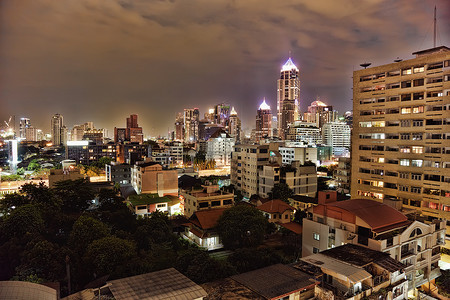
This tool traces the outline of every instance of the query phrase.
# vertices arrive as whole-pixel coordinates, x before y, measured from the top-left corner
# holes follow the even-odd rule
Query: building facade
[[[230,166],[231,162],[231,154],[233,150],[235,143],[235,139],[233,138],[225,132],[221,131],[218,131],[210,137],[206,143],[206,160],[212,159],[216,161],[216,166]]]
[[[330,122],[332,123],[327,123],[323,125],[322,129],[323,141],[327,146],[332,146],[333,155],[338,156],[348,156],[351,142],[351,131],[350,126],[345,123],[341,122]]]
[[[273,118],[270,106],[266,104],[265,97],[262,103],[259,107],[257,111],[256,120],[255,141],[258,142],[266,138],[271,138],[272,136],[272,120]]]
[[[144,162],[138,163],[131,168],[131,183],[137,194],[157,194],[161,197],[167,195],[178,196],[178,174],[176,170],[163,170],[161,165],[154,162]]]
[[[299,142],[303,142],[304,144],[313,145],[317,145],[322,143],[322,137],[321,132],[319,127],[317,127],[316,123],[311,123],[296,121],[292,124],[290,124],[286,138],[288,140]]]
[[[353,75],[353,100],[352,177],[351,189],[352,197],[356,197],[388,202],[399,208],[415,209],[428,216],[450,219],[450,124],[450,49],[444,46],[413,53],[416,58],[355,71]]]
[[[277,81],[277,104],[278,134],[281,139],[285,139],[289,125],[298,119],[299,106],[300,102],[300,86],[299,71],[290,57],[282,67],[280,77]]]
[[[52,116],[51,123],[51,136],[53,145],[58,146],[64,144],[65,140],[64,139],[63,116],[60,114],[56,114]]]

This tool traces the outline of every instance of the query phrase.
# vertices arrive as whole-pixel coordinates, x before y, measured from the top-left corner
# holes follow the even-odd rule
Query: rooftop
[[[133,195],[129,196],[128,200],[133,206],[146,205],[161,203],[166,203],[172,201],[171,199],[165,196],[161,197],[160,198],[158,194],[141,194],[137,195]]]
[[[313,277],[293,267],[281,264],[277,264],[245,273],[233,276],[231,278],[236,281],[247,287],[253,291],[267,299],[271,299],[290,294],[296,291],[302,290],[306,288],[311,287],[317,283],[313,278]]]
[[[198,226],[203,229],[210,229],[215,227],[220,217],[226,209],[224,208],[220,208],[218,209],[212,209],[197,211],[191,216],[190,221],[192,223]]]
[[[283,213],[287,210],[295,211],[295,208],[283,201],[278,199],[276,199],[264,203],[257,207],[260,210],[269,213]]]
[[[125,278],[111,281],[109,281],[110,286],[109,288],[116,300],[129,299],[187,299],[196,299],[208,296],[205,290],[185,276],[173,268],[163,270]]]
[[[419,51],[412,53],[414,55],[419,56],[432,54],[440,52],[445,52],[450,51],[450,48],[449,48],[445,46],[440,46],[438,47],[432,48]]]
[[[394,208],[382,203],[376,201],[364,199],[355,199],[353,200],[348,200],[329,203],[324,205],[327,211],[326,214],[330,216],[339,214],[339,210],[343,210],[355,215],[361,219],[369,225],[374,232],[385,227],[397,224],[402,225],[408,220],[406,216]]]
[[[290,71],[294,69],[297,71],[298,71],[298,68],[297,67],[293,62],[290,56],[289,58],[286,62],[282,67],[281,71],[283,72],[286,71]]]

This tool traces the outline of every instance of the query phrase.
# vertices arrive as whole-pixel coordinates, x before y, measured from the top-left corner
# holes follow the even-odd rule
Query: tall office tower
[[[184,109],[184,140],[186,143],[190,143],[195,142],[198,140],[198,135],[199,113],[199,109],[197,108],[192,108],[190,109]]]
[[[265,97],[262,103],[257,111],[256,120],[255,141],[258,142],[263,139],[268,137],[272,137],[272,114],[270,106],[266,104]]]
[[[413,53],[415,58],[385,65],[358,70],[353,73],[353,100],[352,172],[351,189],[352,198],[374,199],[394,206],[417,210],[425,215],[450,219],[450,106],[450,48],[443,46]]]
[[[56,114],[52,116],[51,123],[51,136],[53,145],[58,146],[63,144],[64,140],[63,135],[62,137],[63,131],[63,116],[60,114]]]
[[[25,140],[28,141],[39,141],[38,136],[38,129],[37,129],[32,126],[30,126],[25,128]]]
[[[236,111],[233,106],[232,109],[230,113],[229,122],[229,131],[228,133],[234,138],[236,143],[240,142],[241,136],[241,121],[238,116]]]
[[[71,131],[71,140],[74,141],[79,141],[83,140],[83,136],[85,131],[84,125],[74,125]]]
[[[323,142],[327,145],[332,147],[333,155],[338,157],[347,156],[348,158],[349,154],[351,139],[351,130],[349,125],[343,122],[331,122],[323,125],[322,130]]]
[[[175,139],[178,141],[183,141],[184,139],[184,118],[182,113],[178,113],[175,120]]]
[[[214,123],[215,117],[214,118],[215,114],[215,109],[210,109],[209,108],[208,113],[204,113],[204,119],[208,120],[209,123]]]
[[[277,80],[277,104],[278,126],[278,136],[283,139],[285,139],[287,129],[289,124],[292,123],[298,119],[300,96],[300,86],[299,71],[290,57],[282,67],[280,79]]]
[[[142,144],[143,142],[143,134],[142,127],[138,127],[138,115],[134,114],[127,118],[126,123],[127,124],[126,131],[126,140],[130,141],[131,142]]]
[[[26,138],[26,132],[25,134],[26,128],[29,128],[31,125],[30,119],[26,118],[21,118],[19,122],[19,138]]]
[[[308,106],[308,111],[304,114],[304,118],[306,122],[311,123],[316,123],[320,129],[325,123],[336,122],[338,118],[338,114],[337,111],[334,111],[332,106],[326,104],[319,100],[315,100],[317,101],[312,102],[310,106]]]
[[[214,107],[214,123],[222,125],[227,131],[229,127],[230,108],[230,105],[222,103],[219,104]]]

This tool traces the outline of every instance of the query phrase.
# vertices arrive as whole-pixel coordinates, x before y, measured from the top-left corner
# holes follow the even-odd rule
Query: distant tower
[[[51,123],[51,130],[52,142],[54,146],[58,146],[63,144],[64,140],[63,135],[64,134],[63,129],[63,116],[60,114],[56,114],[52,116]]]
[[[198,136],[199,114],[199,109],[197,108],[192,108],[190,109],[184,109],[184,139],[186,143],[192,143],[197,141],[198,140]]]
[[[26,128],[29,128],[31,125],[30,119],[26,118],[21,118],[19,122],[19,138],[21,138],[25,139],[26,137]]]
[[[233,106],[232,109],[230,113],[229,122],[230,123],[229,128],[229,134],[233,137],[234,137],[236,142],[240,142],[241,130],[241,122],[239,118],[236,111]]]
[[[300,96],[300,90],[299,69],[295,65],[290,57],[282,67],[280,77],[277,81],[277,100],[278,132],[279,138],[285,139],[287,128],[288,130],[288,125],[298,119]]]
[[[266,104],[265,97],[262,103],[257,111],[256,120],[256,128],[255,137],[256,141],[258,141],[265,137],[272,137],[272,114],[270,106]]]
[[[179,141],[183,141],[184,137],[184,118],[182,113],[178,113],[175,120],[175,140]]]

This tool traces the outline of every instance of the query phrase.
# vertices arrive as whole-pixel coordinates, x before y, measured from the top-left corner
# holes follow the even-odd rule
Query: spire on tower
[[[262,104],[259,106],[259,110],[270,110],[270,106],[266,103],[265,98],[264,96]]]
[[[282,67],[281,71],[283,72],[284,71],[289,71],[293,69],[295,69],[297,72],[298,70],[297,66],[293,63],[293,62],[290,56],[289,58],[286,62]]]

